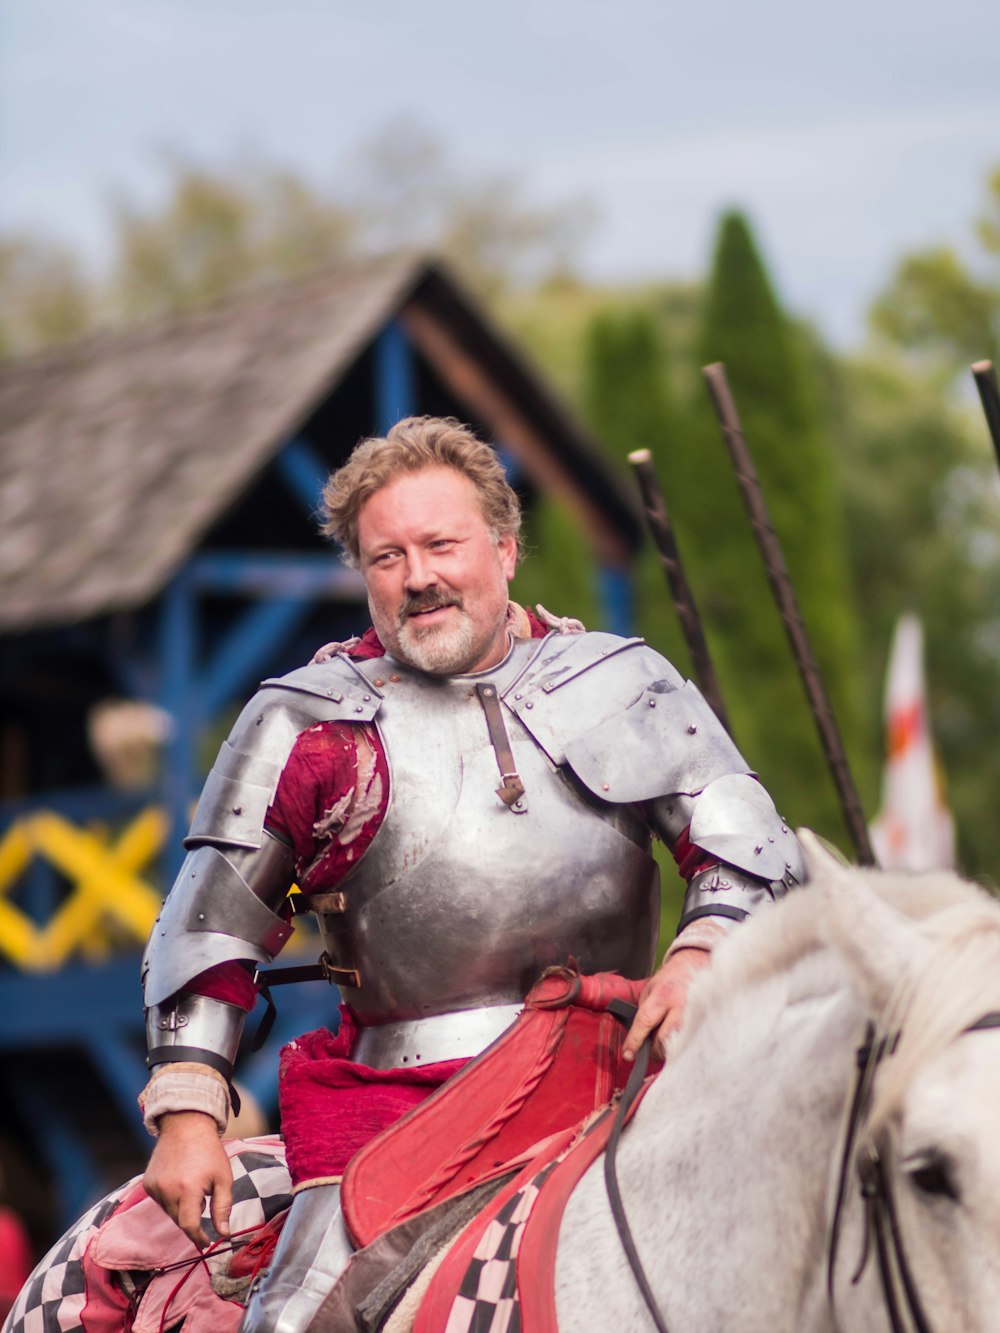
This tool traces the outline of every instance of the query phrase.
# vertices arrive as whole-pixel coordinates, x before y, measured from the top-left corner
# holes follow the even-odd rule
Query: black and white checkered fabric
[[[491,1221],[480,1239],[452,1305],[447,1326],[449,1333],[521,1333],[521,1318],[517,1282],[516,1263],[524,1228],[544,1183],[562,1159],[562,1155],[548,1164],[505,1204]]]
[[[2,1333],[82,1333],[81,1315],[86,1301],[83,1255],[95,1234],[141,1177],[136,1176],[93,1206],[52,1248],[37,1266],[21,1291],[3,1326]],[[291,1205],[290,1181],[285,1162],[283,1145],[274,1136],[261,1141],[245,1140],[227,1142],[233,1173],[233,1208],[229,1225],[234,1233],[262,1225]],[[202,1223],[211,1240],[218,1239],[206,1205]]]
[[[247,1147],[231,1157],[233,1176],[233,1205],[230,1221],[231,1233],[236,1233],[266,1223],[291,1204],[291,1185],[282,1147],[279,1151]],[[203,1228],[212,1240],[218,1240],[207,1206],[202,1217]]]
[[[82,1259],[90,1240],[139,1177],[136,1177],[106,1196],[89,1210],[50,1250],[38,1264],[17,1298],[3,1326],[3,1333],[73,1333],[82,1328],[81,1315],[86,1299]]]

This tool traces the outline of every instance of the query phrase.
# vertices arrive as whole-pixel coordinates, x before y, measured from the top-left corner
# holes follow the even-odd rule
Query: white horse
[[[622,1136],[617,1167],[624,1207],[661,1324],[673,1333],[996,1333],[1000,1319],[1000,903],[949,874],[917,876],[847,869],[804,835],[813,883],[734,931],[693,990],[684,1026],[671,1042],[666,1065]],[[598,1161],[572,1195],[561,1223],[556,1264],[556,1300],[560,1333],[613,1329],[626,1333],[656,1326],[624,1256]],[[404,1301],[390,1325],[400,1327],[414,1302]],[[202,1333],[195,1318],[184,1328]]]
[[[916,876],[843,868],[807,834],[805,840],[813,884],[735,931],[694,989],[684,1027],[671,1042],[666,1070],[652,1087],[622,1140],[618,1168],[625,1211],[659,1311],[670,1333],[884,1333],[888,1329],[935,1333],[983,1333],[1000,1329],[1000,1028],[975,1024],[1000,1010],[1000,904],[948,873]],[[653,1327],[612,1223],[600,1162],[571,1197],[561,1225],[556,1274],[560,1333],[603,1328],[631,1331]],[[858,1170],[876,1156],[883,1164],[895,1211],[895,1238],[886,1230],[893,1295],[886,1297],[879,1274],[878,1237],[871,1234],[864,1264],[866,1222]],[[858,1068],[855,1056],[871,1020],[886,1054],[871,1073],[871,1097],[861,1097],[847,1166],[831,1285],[826,1289],[845,1141]],[[907,1297],[898,1269],[899,1251],[914,1295]],[[886,1301],[898,1307],[894,1325]]]

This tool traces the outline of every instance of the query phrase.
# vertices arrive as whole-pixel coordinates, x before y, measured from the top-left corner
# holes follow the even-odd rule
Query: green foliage
[[[793,587],[852,759],[865,761],[854,688],[857,636],[844,543],[837,470],[799,338],[780,310],[745,218],[733,212],[722,219],[704,307],[698,359],[724,363],[773,524],[791,574]],[[677,525],[706,624],[737,740],[791,821],[810,825],[844,843],[842,819],[815,730],[718,427],[702,386],[693,407],[684,448],[672,450],[664,461],[670,492],[677,495]]]
[[[979,252],[971,246],[971,263],[965,262],[952,247],[939,247],[902,257],[888,285],[873,306],[870,319],[876,332],[908,352],[919,353],[948,364],[953,375],[957,363],[997,358],[1000,353],[1000,168],[988,178],[985,207],[973,226]]]
[[[523,538],[527,559],[520,565],[512,586],[512,595],[517,601],[533,610],[539,602],[554,615],[578,617],[589,628],[599,624],[599,608],[597,602],[597,572],[593,553],[581,530],[580,523],[559,501],[543,495],[531,510],[526,512]]]
[[[993,795],[1000,781],[1000,755],[994,741],[1000,721],[1000,511],[994,462],[982,422],[951,401],[938,382],[911,374],[899,359],[852,357],[831,363],[831,429],[851,483],[846,494],[849,544],[865,629],[865,679],[878,689],[869,689],[867,726],[874,736],[881,727],[881,691],[889,642],[898,614],[907,609],[920,614],[924,627],[930,718],[945,780],[946,794],[956,819],[960,864],[972,875],[996,874],[998,851]]]
[[[0,239],[0,356],[31,352],[76,338],[90,326],[96,314],[96,301],[80,264],[71,253],[48,242],[23,236],[10,236]]]
[[[250,281],[290,276],[349,255],[354,234],[354,220],[336,204],[325,200],[290,172],[253,169],[231,174],[208,171],[179,158],[168,162],[172,185],[166,205],[143,211],[123,200],[116,207],[117,257],[113,286],[121,314],[127,319],[184,310],[224,297]]]
[[[520,285],[571,277],[573,257],[593,222],[593,211],[583,199],[544,209],[530,206],[512,175],[476,175],[457,168],[439,142],[408,120],[400,120],[358,148],[354,164],[334,189],[324,189],[289,170],[252,160],[210,168],[175,153],[163,156],[167,196],[155,205],[140,206],[123,195],[113,201],[115,248],[107,277],[99,281],[85,275],[71,255],[45,243],[14,236],[0,243],[0,358],[77,336],[93,327],[187,310],[219,299],[253,283],[297,275],[331,263],[385,251],[419,247],[441,254],[478,293],[494,299]]]
[[[653,455],[654,466],[661,473],[665,453],[676,443],[677,417],[669,380],[667,350],[653,313],[648,307],[639,306],[617,310],[608,308],[594,316],[588,327],[585,345],[584,414],[595,435],[624,470],[629,452],[647,447]],[[691,670],[661,564],[651,543],[647,543],[635,569],[637,629],[650,643],[685,671]],[[665,496],[668,511],[672,501]]]

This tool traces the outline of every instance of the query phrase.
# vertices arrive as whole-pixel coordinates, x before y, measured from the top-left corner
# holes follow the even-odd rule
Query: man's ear
[[[513,579],[516,568],[517,558],[517,542],[514,534],[508,534],[500,537],[497,543],[497,551],[505,578],[509,582]]]

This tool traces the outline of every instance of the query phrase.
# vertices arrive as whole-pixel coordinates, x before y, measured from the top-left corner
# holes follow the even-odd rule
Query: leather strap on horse
[[[891,1333],[908,1333],[902,1304],[916,1333],[933,1333],[906,1252],[886,1160],[889,1136],[883,1134],[880,1139],[867,1145],[857,1165],[865,1218],[864,1244],[861,1259],[851,1281],[856,1284],[862,1276],[870,1251],[870,1238],[874,1237],[881,1286]],[[834,1312],[834,1275],[848,1175],[856,1141],[871,1104],[874,1079],[880,1063],[897,1049],[901,1033],[879,1037],[871,1021],[856,1056],[858,1072],[850,1107],[833,1214],[828,1261],[827,1282],[829,1305]],[[963,1029],[961,1035],[1000,1028],[1000,1011],[987,1013]]]
[[[669,1333],[650,1286],[633,1238],[621,1196],[616,1169],[616,1157],[621,1135],[632,1106],[644,1085],[654,1033],[650,1033],[640,1048],[619,1103],[605,1152],[604,1163],[604,1178],[611,1211],[622,1246],[637,1285],[650,1314],[658,1333]],[[636,1015],[635,1007],[613,1001],[608,1007],[628,1028]]]

